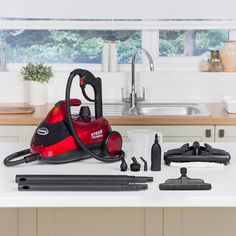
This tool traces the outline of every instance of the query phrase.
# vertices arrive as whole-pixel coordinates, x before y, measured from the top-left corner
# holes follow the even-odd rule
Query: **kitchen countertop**
[[[145,171],[135,172],[128,171],[123,173],[119,170],[120,163],[105,164],[92,159],[60,165],[33,163],[24,164],[14,167],[5,167],[1,160],[0,167],[0,207],[236,207],[236,156],[235,143],[212,143],[213,148],[222,148],[231,153],[232,160],[229,165],[217,167],[189,167],[187,175],[191,178],[202,178],[205,182],[213,184],[211,191],[160,191],[158,186],[167,179],[172,178],[176,178],[180,176],[179,167],[170,167],[163,164],[160,172]],[[109,174],[122,174],[129,175],[154,176],[154,182],[149,184],[149,189],[144,191],[134,192],[18,192],[17,185],[14,181],[16,174]],[[26,144],[7,143],[7,144],[0,143],[1,159],[15,151],[27,148]],[[162,150],[164,151],[178,147],[183,143],[162,143]],[[129,158],[129,145],[125,144],[124,150]]]
[[[207,117],[157,117],[139,116],[141,117],[133,116],[108,116],[106,117],[109,121],[111,125],[187,125],[185,124],[192,125],[236,125],[236,114],[229,114],[223,109],[223,105],[220,103],[210,103],[206,104],[211,116]],[[45,118],[46,115],[50,109],[54,104],[47,104],[42,106],[35,106],[35,112],[31,114],[18,114],[0,115],[0,125],[36,125]]]

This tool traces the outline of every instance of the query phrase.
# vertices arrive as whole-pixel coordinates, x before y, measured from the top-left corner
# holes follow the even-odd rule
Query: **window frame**
[[[151,54],[153,58],[156,71],[173,71],[177,70],[186,71],[196,71],[200,57],[159,57],[159,30],[209,30],[226,29],[230,31],[229,39],[236,39],[236,20],[46,20],[36,20],[28,19],[30,20],[12,19],[0,19],[0,30],[23,29],[27,29],[72,30],[142,30],[142,47],[148,50]],[[55,71],[69,71],[78,66],[78,64],[66,64],[60,63],[62,64],[48,64],[53,67]],[[9,71],[16,71],[26,64],[18,63],[8,63],[7,67]],[[82,66],[97,71],[101,71],[101,64],[79,64]],[[141,65],[137,65],[137,70],[141,71],[146,69],[147,61],[143,54]],[[118,71],[130,71],[130,65],[119,64]]]

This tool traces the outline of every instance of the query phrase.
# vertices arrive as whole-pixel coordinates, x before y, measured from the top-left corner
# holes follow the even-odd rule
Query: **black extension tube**
[[[83,182],[87,183],[89,182],[95,183],[93,182],[100,183],[112,183],[112,184],[116,182],[119,183],[126,183],[124,182],[133,183],[140,183],[153,182],[153,177],[149,176],[143,176],[123,175],[16,175],[16,180],[15,178],[16,183],[23,183],[21,184],[28,182],[45,182],[45,183],[49,181],[52,182]]]
[[[23,184],[19,183],[18,186],[18,190],[21,191],[134,191],[145,190],[149,187],[148,186],[147,184],[128,184],[112,185],[114,184],[106,185],[96,185],[98,184],[90,185],[84,185],[64,184],[50,184],[44,183],[46,184],[39,183]]]

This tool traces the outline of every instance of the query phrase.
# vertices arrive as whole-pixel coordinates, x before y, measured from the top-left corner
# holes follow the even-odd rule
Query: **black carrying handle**
[[[102,91],[101,78],[97,77],[94,76],[90,71],[82,69],[76,69],[70,73],[70,77],[74,78],[77,74],[80,78],[80,85],[82,92],[82,93],[86,100],[91,101],[89,102],[94,102],[95,108],[95,118],[97,119],[103,116],[102,103]],[[88,85],[92,86],[94,93],[94,99],[91,99],[86,93],[85,89],[86,85]]]

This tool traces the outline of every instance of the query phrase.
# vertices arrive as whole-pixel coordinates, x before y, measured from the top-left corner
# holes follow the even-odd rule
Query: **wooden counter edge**
[[[108,116],[106,117],[111,125],[236,125],[236,114],[228,114],[226,111],[225,112],[221,103],[209,103],[211,104],[206,104],[209,111],[211,115],[210,117],[151,117],[145,116],[145,117],[113,116],[114,117]],[[44,119],[52,105],[48,104],[44,106],[36,106],[34,114],[29,114],[21,115],[23,114],[13,115],[0,115],[0,125],[37,125]]]

